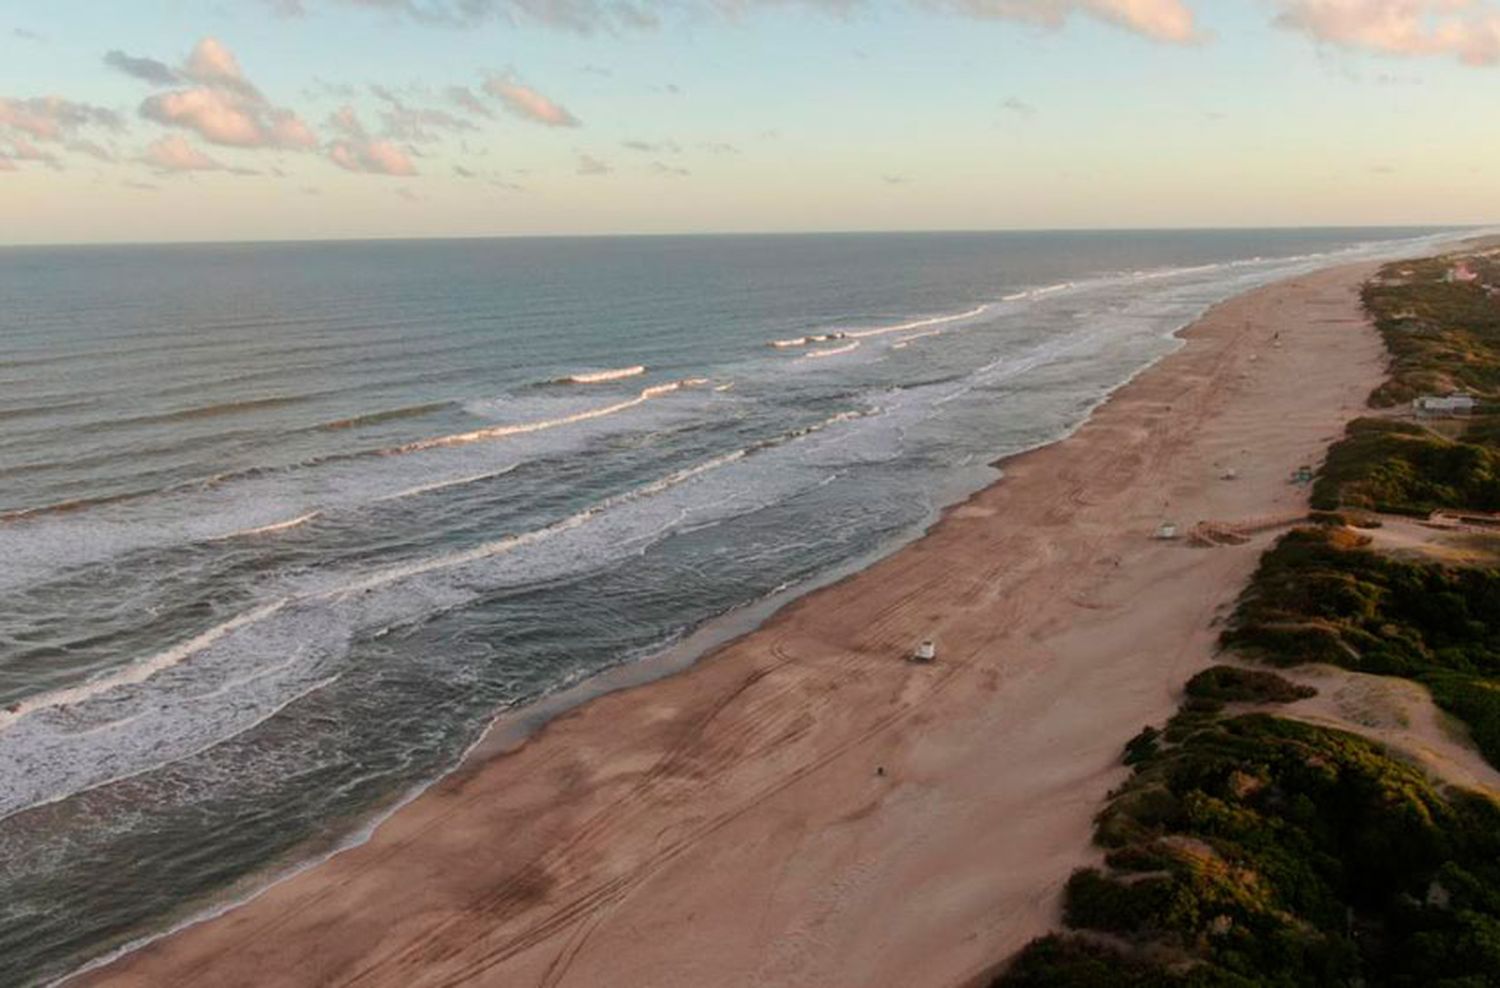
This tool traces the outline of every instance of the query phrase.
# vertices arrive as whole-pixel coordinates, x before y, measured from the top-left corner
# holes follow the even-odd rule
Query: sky
[[[1500,128],[1494,124],[1500,81],[1500,0],[128,0],[0,0],[0,244],[625,233],[1477,224],[1500,220]]]

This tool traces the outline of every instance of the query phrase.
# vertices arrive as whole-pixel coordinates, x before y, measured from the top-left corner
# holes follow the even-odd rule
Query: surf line
[[[890,326],[878,327],[863,330],[837,331],[825,334],[804,336],[797,338],[770,341],[772,348],[784,349],[803,346],[813,343],[851,339],[860,340],[935,326],[977,317],[987,311],[991,306],[989,302],[962,312],[924,318]],[[846,352],[842,349],[835,351],[831,350],[824,353]]]
[[[76,704],[123,686],[140,684],[180,664],[231,635],[273,617],[289,608],[315,602],[337,602],[415,577],[486,560],[550,538],[579,527],[621,505],[660,494],[710,472],[744,460],[753,455],[843,423],[866,417],[871,412],[847,411],[773,439],[765,440],[675,471],[633,489],[606,498],[567,517],[529,532],[509,535],[458,552],[391,566],[340,586],[279,598],[233,617],[167,649],[85,682],[24,698],[0,710],[0,731],[6,730],[30,713]]]
[[[942,334],[942,330],[929,330],[929,331],[918,333],[904,337],[896,341],[892,345],[892,349],[905,349],[910,343],[923,338]]]
[[[496,426],[414,442],[381,451],[383,455],[398,455],[430,449],[464,444],[535,432],[612,415],[682,389],[708,383],[703,379],[686,379],[643,389],[637,396],[605,406],[551,419],[511,425]]]
[[[847,353],[859,348],[862,341],[856,340],[844,346],[830,349],[811,351],[803,355],[802,359],[816,359],[829,357]]]
[[[233,539],[273,533],[298,527],[321,516],[321,511],[315,510],[287,520],[209,537],[201,540],[207,542],[223,541]]]
[[[34,711],[77,703],[122,686],[139,684],[176,665],[239,629],[269,618],[291,602],[291,598],[281,598],[225,621],[175,646],[109,674],[85,681],[81,684],[23,699],[0,711],[0,729],[6,728],[25,715]]]
[[[560,379],[557,383],[588,384],[601,383],[624,379],[641,375],[645,373],[646,369],[645,365],[634,365],[629,367],[576,373]]]

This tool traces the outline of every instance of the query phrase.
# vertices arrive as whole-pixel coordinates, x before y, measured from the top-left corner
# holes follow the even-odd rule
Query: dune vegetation
[[[1095,841],[1105,852],[1104,866],[1077,871],[1065,890],[1067,931],[1032,942],[994,984],[1006,988],[1352,986],[1500,988],[1500,806],[1486,796],[1446,786],[1365,737],[1266,713],[1309,693],[1270,669],[1318,662],[1421,682],[1441,707],[1465,723],[1485,758],[1500,767],[1500,569],[1391,558],[1374,550],[1361,528],[1379,525],[1372,513],[1425,515],[1435,510],[1500,511],[1500,417],[1482,415],[1441,428],[1424,421],[1373,416],[1356,420],[1329,454],[1312,493],[1319,525],[1292,531],[1267,551],[1220,640],[1226,650],[1261,667],[1215,666],[1188,682],[1180,711],[1162,728],[1148,727],[1127,744],[1124,760],[1134,771],[1097,819]],[[1390,378],[1370,397],[1373,408],[1395,408],[1422,394],[1462,390],[1500,406],[1500,302],[1484,286],[1500,283],[1496,257],[1472,255],[1390,265],[1365,287],[1364,300],[1392,355]],[[1444,279],[1460,260],[1479,277],[1468,282]]]

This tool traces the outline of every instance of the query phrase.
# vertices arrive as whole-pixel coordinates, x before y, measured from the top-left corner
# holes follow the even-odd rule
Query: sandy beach
[[[1151,538],[1158,524],[1291,518],[1305,507],[1306,490],[1287,480],[1300,465],[1314,465],[1384,374],[1385,350],[1359,310],[1358,286],[1376,267],[1368,263],[1304,275],[1224,302],[1183,333],[1187,344],[1118,391],[1069,439],[1004,462],[1004,479],[955,507],[922,539],[847,579],[808,595],[680,674],[596,699],[555,719],[516,751],[478,756],[383,823],[369,841],[276,885],[241,907],[167,937],[68,984],[132,986],[682,986],[964,986],[978,983],[1010,954],[1057,923],[1061,888],[1072,870],[1095,859],[1090,825],[1108,790],[1125,778],[1119,751],[1140,728],[1171,715],[1182,682],[1213,659],[1219,619],[1228,612],[1275,528],[1240,546],[1204,550]],[[920,667],[902,659],[924,637],[938,641],[939,662]]]

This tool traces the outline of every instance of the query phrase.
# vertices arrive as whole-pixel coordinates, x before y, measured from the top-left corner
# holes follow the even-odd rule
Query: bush
[[[1315,696],[1317,691],[1311,687],[1298,685],[1273,672],[1218,665],[1199,673],[1188,682],[1185,691],[1190,696],[1223,702],[1272,703],[1288,703]]]
[[[1013,962],[1006,974],[994,982],[992,988],[1253,988],[1258,982],[1203,968],[1175,971],[1157,961],[1075,937],[1050,936],[1034,941]]]
[[[1333,530],[1300,529],[1287,534],[1264,557],[1221,640],[1226,646],[1246,649],[1271,662],[1283,665],[1317,661],[1380,674],[1417,676],[1438,670],[1500,677],[1500,570],[1456,568],[1395,560],[1364,549],[1344,547]]]
[[[1331,447],[1313,488],[1310,501],[1315,509],[1327,512],[1355,509],[1424,516],[1439,508],[1490,510],[1500,509],[1500,450],[1477,444],[1447,439],[1413,424],[1377,419],[1357,419],[1348,426],[1345,438]]]
[[[1261,715],[1216,721],[1143,765],[1107,808],[1100,825],[1129,840],[1109,854],[1109,871],[1085,868],[1068,882],[1065,909],[1071,927],[1129,938],[1135,949],[1123,952],[1071,938],[1050,937],[1029,947],[997,985],[1098,985],[1112,971],[1120,984],[1269,985],[1370,985],[1495,984],[1500,930],[1500,807],[1471,793],[1444,797],[1420,771],[1388,756],[1379,746],[1350,734]]]

